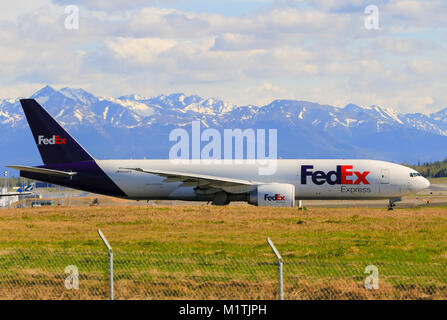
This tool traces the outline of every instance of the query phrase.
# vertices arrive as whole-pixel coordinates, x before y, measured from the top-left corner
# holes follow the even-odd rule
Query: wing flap
[[[206,186],[222,188],[222,187],[243,186],[252,186],[258,183],[249,180],[245,180],[223,177],[214,176],[192,173],[179,172],[159,170],[146,169],[138,168],[120,168],[123,169],[130,170],[140,172],[157,175],[166,178],[163,182],[182,182],[184,186]]]

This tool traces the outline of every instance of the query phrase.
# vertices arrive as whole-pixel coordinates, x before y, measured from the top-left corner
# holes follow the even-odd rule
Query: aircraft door
[[[382,169],[381,172],[381,184],[389,184],[390,182],[390,180],[389,169]]]
[[[390,184],[390,173],[389,169],[382,169],[380,172],[380,193],[385,194],[390,194],[394,192],[396,190],[392,190],[396,187]]]

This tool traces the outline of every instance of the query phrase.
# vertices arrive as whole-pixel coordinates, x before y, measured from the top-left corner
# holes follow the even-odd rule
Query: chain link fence
[[[276,259],[270,256],[251,258],[220,256],[154,254],[147,252],[122,252],[114,250],[114,281],[115,299],[254,299],[278,299],[278,271]],[[284,299],[447,299],[447,264],[393,262],[395,263],[336,261],[332,262],[299,260],[284,257]],[[0,299],[109,299],[109,280],[107,251],[77,251],[20,249],[0,250]]]

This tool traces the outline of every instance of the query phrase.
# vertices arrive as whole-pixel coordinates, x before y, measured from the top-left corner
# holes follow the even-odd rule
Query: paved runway
[[[408,208],[422,206],[437,205],[435,206],[443,205],[447,206],[447,183],[433,183],[429,189],[414,194],[410,194],[402,197],[404,199],[400,202],[396,203],[396,208]],[[316,200],[307,200],[302,202],[304,206],[313,207],[357,207],[386,208],[388,204],[388,200],[334,200],[330,201]]]
[[[92,202],[94,198],[99,198],[99,205],[140,205],[161,206],[180,205],[184,206],[207,205],[206,202],[165,201],[138,201],[140,202],[121,200],[83,192],[74,190],[63,190],[50,192],[42,189],[41,193],[43,199],[53,199],[66,205],[68,200],[70,205],[79,206],[87,206]],[[430,188],[419,193],[403,196],[403,201],[396,203],[396,208],[410,208],[412,207],[436,205],[436,206],[443,205],[447,206],[447,183],[434,183]],[[318,207],[351,208],[356,207],[385,208],[388,206],[388,200],[321,200],[303,200],[303,205],[307,207]],[[231,203],[231,205],[242,206],[249,204],[240,202]]]

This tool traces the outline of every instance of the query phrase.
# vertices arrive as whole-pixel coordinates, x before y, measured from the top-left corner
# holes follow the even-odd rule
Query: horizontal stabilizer
[[[56,170],[42,168],[25,166],[6,166],[9,168],[27,172],[42,174],[50,176],[66,177],[70,177],[75,175],[78,173],[76,172],[68,172]]]
[[[0,197],[4,197],[17,196],[30,195],[33,193],[31,192],[18,192],[16,193],[12,193],[0,194]]]

